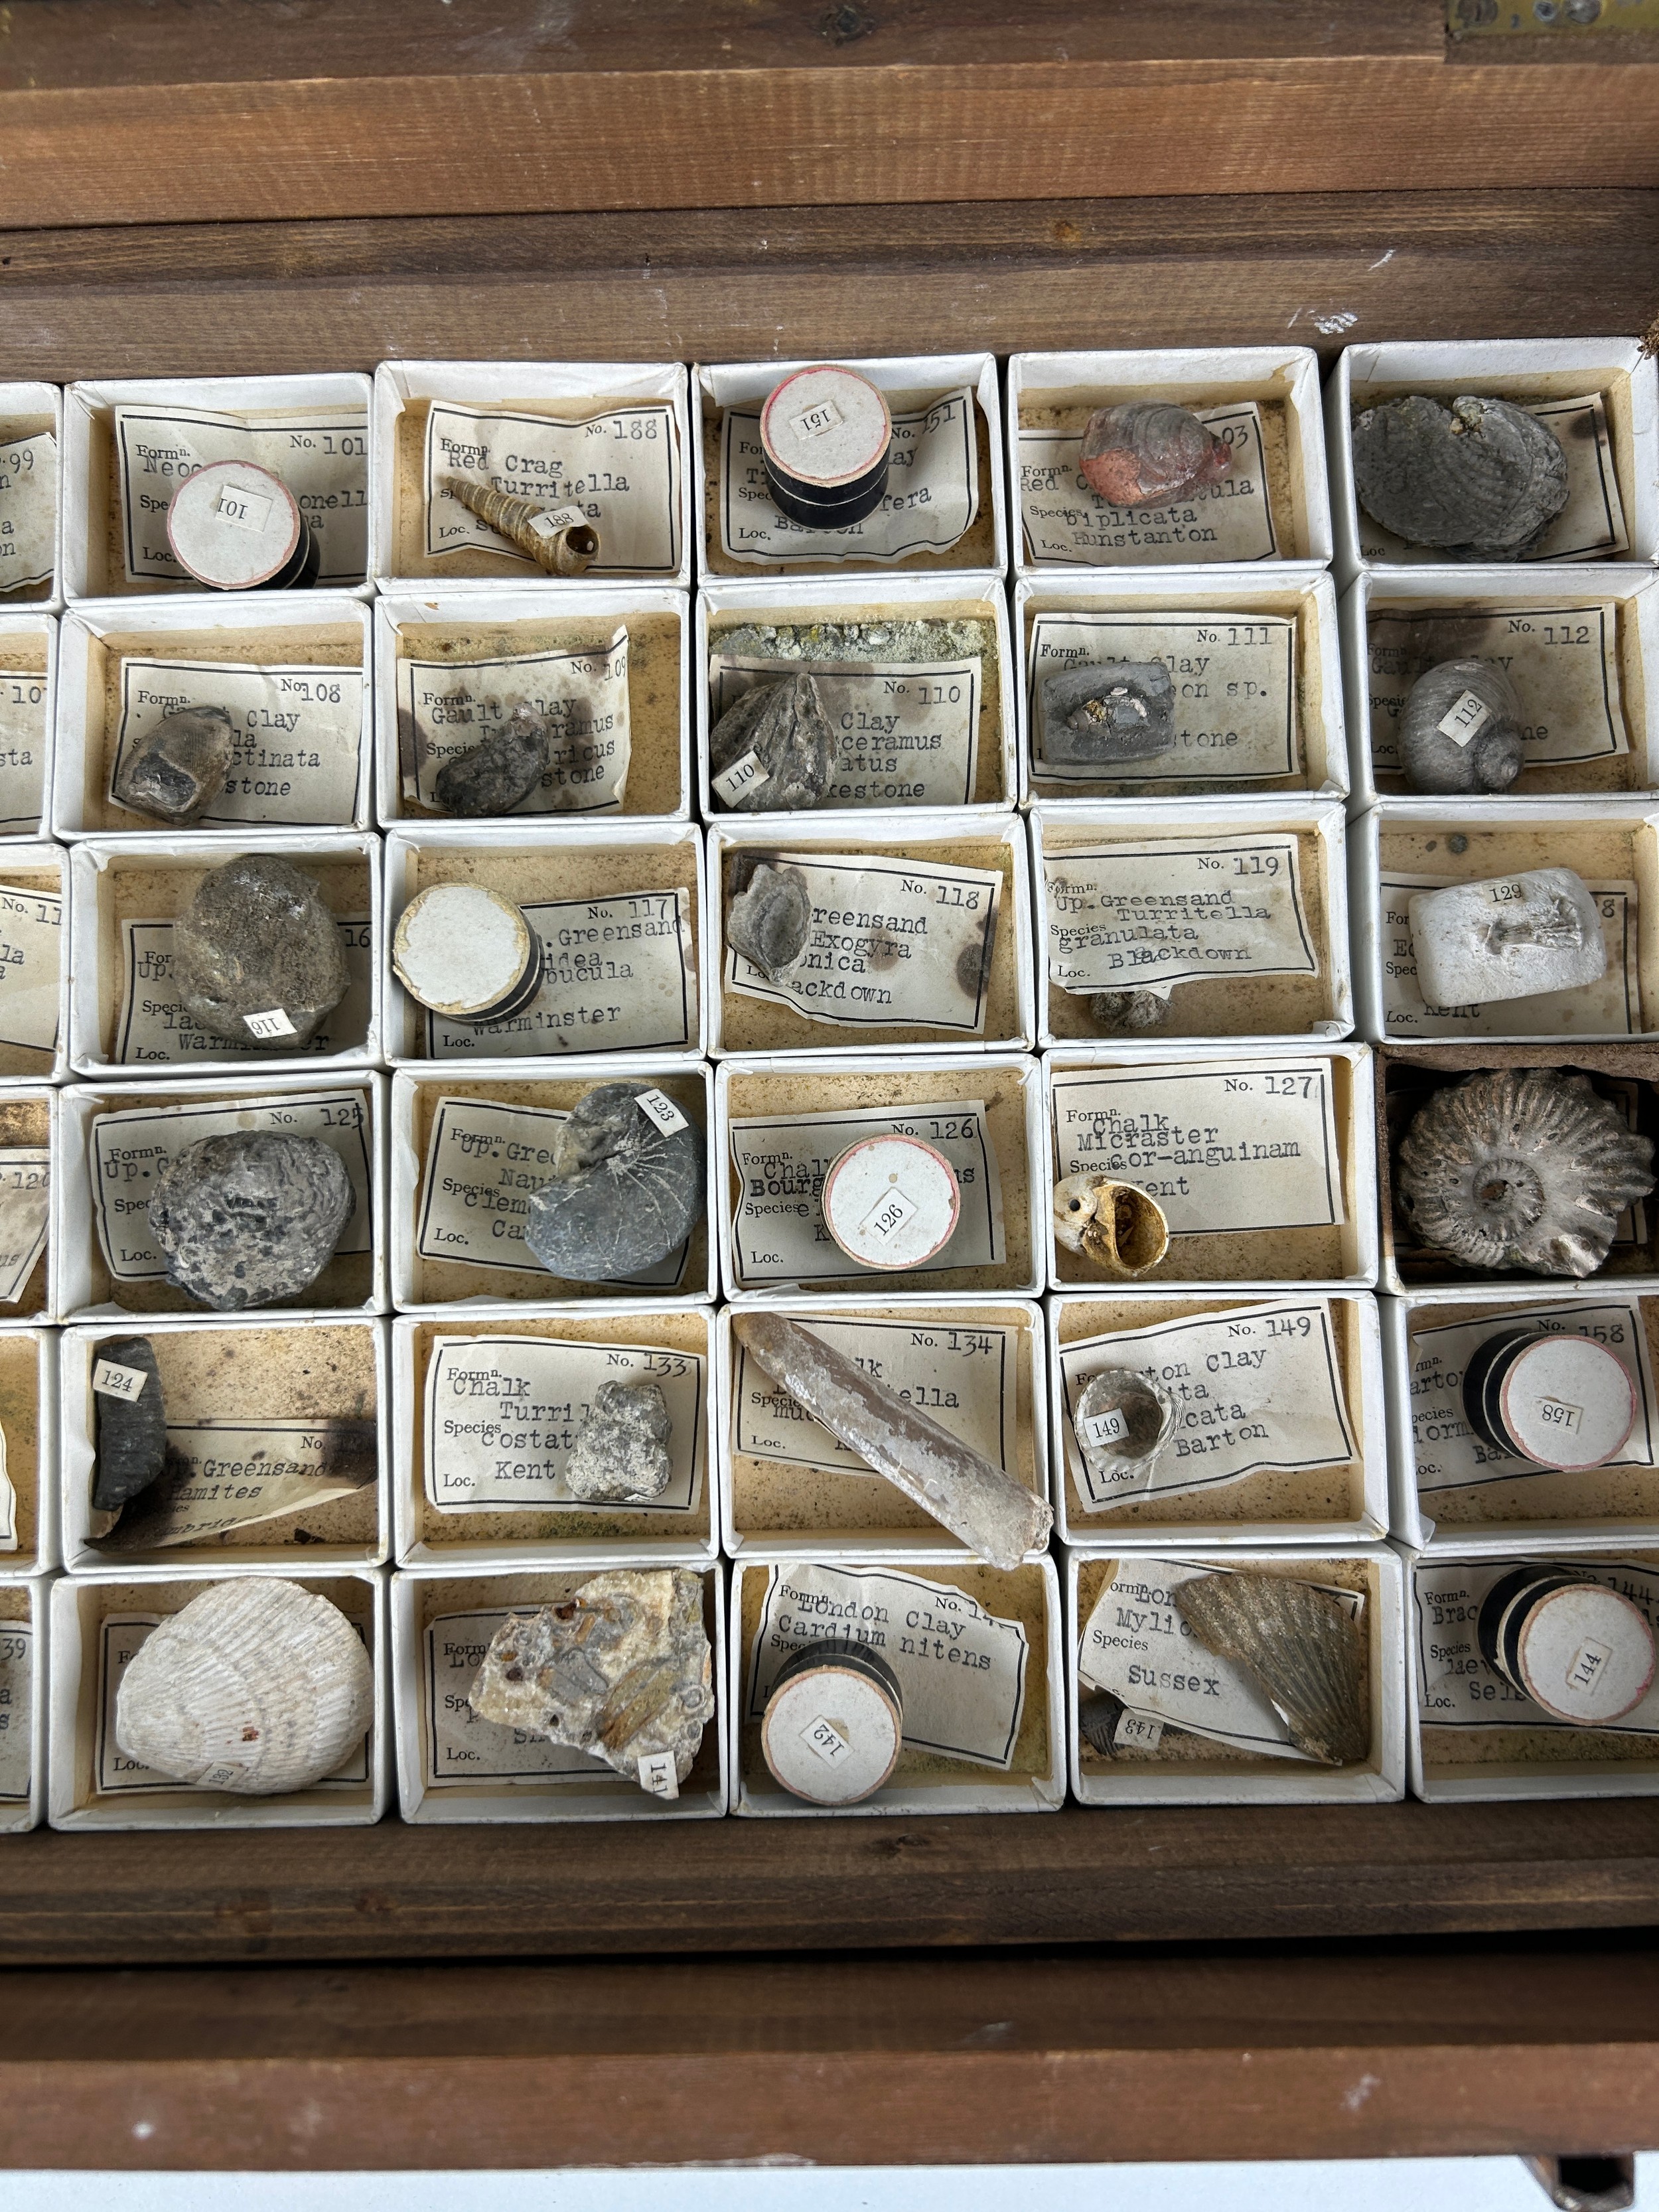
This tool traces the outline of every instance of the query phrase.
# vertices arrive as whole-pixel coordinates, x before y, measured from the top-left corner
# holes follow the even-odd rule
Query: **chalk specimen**
[[[1571,869],[1549,866],[1502,878],[1449,885],[1412,894],[1407,904],[1420,992],[1430,1007],[1455,1007],[1498,1002],[1589,985],[1605,974],[1607,955],[1597,899]]]

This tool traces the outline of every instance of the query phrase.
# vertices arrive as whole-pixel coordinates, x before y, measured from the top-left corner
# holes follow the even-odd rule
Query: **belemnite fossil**
[[[1352,422],[1352,448],[1355,489],[1360,505],[1383,528],[1408,544],[1443,550],[1456,559],[1516,560],[1533,549],[1566,502],[1568,485],[1565,452],[1548,428],[1524,409],[1499,399],[1462,395],[1449,403],[1421,393],[1391,398],[1364,410]]]
[[[582,1282],[616,1281],[653,1267],[683,1244],[703,1213],[705,1185],[702,1132],[689,1121],[670,1133],[661,1130],[637,1103],[650,1086],[627,1079],[599,1085],[584,1094],[557,1133],[550,1179],[530,1197],[524,1237],[540,1265],[565,1279]]]
[[[1084,433],[1079,466],[1086,483],[1112,505],[1127,507],[1166,505],[1224,477],[1231,467],[1231,451],[1225,441],[1213,434],[1190,410],[1169,403],[1129,403],[1098,409],[1090,416]]]
[[[1398,743],[1401,769],[1413,790],[1427,794],[1498,793],[1511,787],[1525,763],[1519,700],[1508,673],[1494,662],[1469,659],[1444,661],[1429,669],[1414,684],[1401,710]]]

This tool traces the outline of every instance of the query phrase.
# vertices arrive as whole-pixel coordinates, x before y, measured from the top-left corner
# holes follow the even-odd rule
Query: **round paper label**
[[[1501,1425],[1520,1452],[1534,1463],[1570,1471],[1597,1468],[1615,1456],[1628,1438],[1638,1408],[1630,1373],[1613,1352],[1586,1337],[1550,1334],[1527,1345],[1515,1358],[1500,1386]]]
[[[410,994],[432,1011],[461,1019],[501,1003],[524,975],[532,949],[531,932],[523,915],[511,902],[483,886],[457,884],[434,886],[418,895],[401,915],[394,935],[392,966]]]
[[[1539,1601],[1518,1633],[1520,1684],[1534,1701],[1557,1717],[1588,1727],[1614,1721],[1631,1711],[1645,1694],[1655,1672],[1655,1639],[1642,1613],[1620,1594],[1597,1584],[1575,1583],[1551,1591]]]
[[[763,452],[784,477],[809,490],[830,489],[856,482],[878,466],[891,440],[891,420],[885,398],[866,378],[845,367],[818,365],[795,372],[774,389],[761,411],[760,431]]]
[[[956,1174],[944,1155],[918,1138],[883,1134],[862,1139],[838,1156],[825,1178],[820,1203],[825,1224],[837,1246],[860,1265],[887,1270],[911,1269],[934,1257],[954,1234],[960,1212],[960,1193]]]
[[[297,550],[303,525],[298,504],[286,485],[273,472],[249,461],[226,461],[209,465],[187,479],[172,500],[166,520],[168,539],[174,555],[196,579],[217,589],[247,589],[268,581],[284,568]]]
[[[793,1794],[819,1805],[846,1805],[869,1796],[886,1781],[896,1759],[901,1742],[899,1714],[879,1685],[851,1668],[830,1663],[801,1671],[776,1688],[768,1704],[763,1723],[763,1753],[774,1778]]]

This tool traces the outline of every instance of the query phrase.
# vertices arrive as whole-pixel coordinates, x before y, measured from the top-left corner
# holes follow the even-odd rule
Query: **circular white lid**
[[[453,884],[434,886],[419,894],[402,913],[394,936],[392,964],[405,988],[422,1005],[437,1012],[460,1018],[483,1011],[504,1000],[523,976],[531,955],[531,930],[523,915],[511,901],[478,884]]]
[[[173,496],[167,515],[167,534],[175,556],[199,580],[222,589],[251,588],[269,580],[285,567],[298,548],[302,525],[299,506],[286,485],[274,473],[255,464],[239,460],[211,463],[187,479]]]
[[[1615,1456],[1628,1437],[1638,1407],[1630,1372],[1613,1352],[1586,1337],[1551,1334],[1527,1346],[1513,1360],[1499,1389],[1501,1423],[1521,1452],[1534,1463],[1570,1471],[1599,1467]]]
[[[772,1693],[763,1722],[763,1751],[769,1770],[784,1788],[811,1802],[843,1806],[869,1796],[885,1782],[897,1758],[901,1742],[900,1717],[887,1693],[865,1674],[831,1662],[796,1674]]]
[[[961,1207],[957,1176],[943,1154],[917,1138],[884,1133],[860,1140],[842,1152],[830,1166],[822,1188],[821,1207],[826,1227],[838,1247],[860,1265],[890,1270],[913,1268],[935,1255],[955,1231]]]
[[[783,476],[809,488],[834,489],[867,476],[886,453],[893,430],[885,396],[866,378],[845,366],[818,365],[796,371],[774,388],[761,410],[760,432],[763,451]]]
[[[1656,1658],[1653,1635],[1639,1609],[1616,1592],[1595,1583],[1574,1583],[1550,1593],[1539,1601],[1519,1632],[1517,1652],[1522,1686],[1534,1701],[1559,1718],[1589,1726],[1617,1720],[1640,1702],[1652,1680]]]

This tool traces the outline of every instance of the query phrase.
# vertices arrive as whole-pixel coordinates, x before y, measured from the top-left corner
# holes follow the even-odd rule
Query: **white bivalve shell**
[[[172,1780],[261,1796],[301,1790],[332,1774],[362,1741],[371,1722],[374,1684],[370,1662],[356,1630],[337,1607],[286,1580],[258,1576],[214,1584],[155,1629],[125,1672],[118,1696],[114,1733],[122,1751]]]

